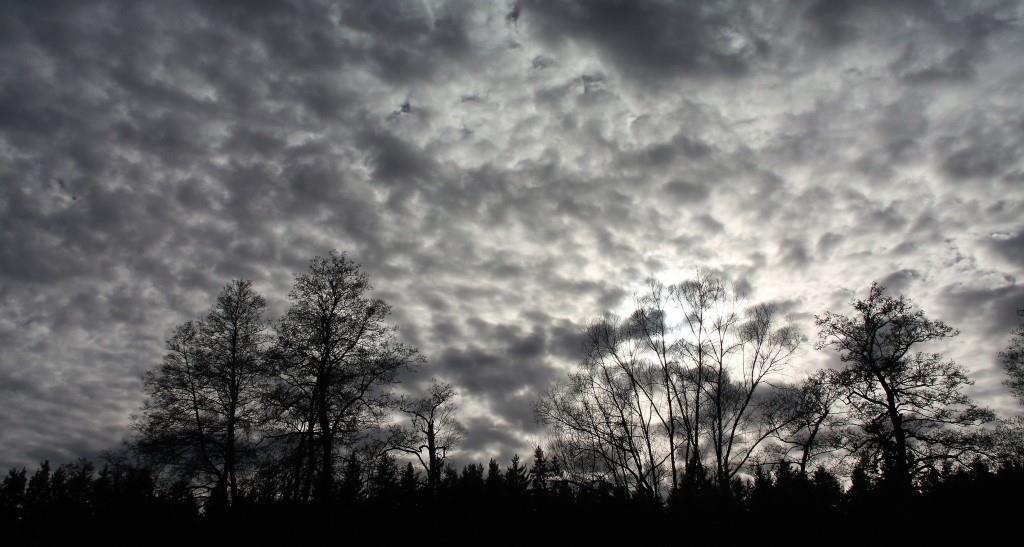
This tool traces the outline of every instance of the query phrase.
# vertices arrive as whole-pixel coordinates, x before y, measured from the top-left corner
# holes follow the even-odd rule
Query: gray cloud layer
[[[456,383],[464,397],[467,459],[523,453],[541,434],[530,413],[533,398],[577,357],[580,326],[606,310],[622,311],[647,274],[675,282],[699,264],[720,269],[745,286],[753,299],[783,300],[810,336],[812,314],[842,309],[873,280],[883,280],[964,332],[948,353],[974,371],[984,402],[1009,410],[995,361],[1024,298],[1018,279],[1024,260],[1024,123],[1019,90],[1024,87],[1022,6],[1013,2],[626,2],[604,1],[444,2],[12,2],[0,14],[0,410],[0,467],[90,453],[118,443],[141,399],[139,374],[161,360],[163,340],[173,326],[204,311],[227,279],[250,277],[280,314],[292,275],[314,254],[347,249],[370,273],[378,293],[392,303],[403,335],[429,356],[431,372]],[[808,349],[801,366],[814,367],[825,358]]]

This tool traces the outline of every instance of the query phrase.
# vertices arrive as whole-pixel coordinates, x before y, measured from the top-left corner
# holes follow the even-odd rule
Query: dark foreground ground
[[[916,491],[897,495],[886,488],[884,481],[861,481],[844,490],[818,473],[811,479],[789,475],[761,477],[726,494],[711,488],[682,491],[666,503],[643,502],[610,492],[553,484],[546,488],[498,486],[468,479],[453,478],[431,497],[417,485],[405,491],[396,483],[390,491],[369,488],[352,493],[340,491],[335,502],[288,503],[271,499],[242,501],[229,510],[202,506],[189,491],[160,490],[144,471],[74,475],[53,473],[44,486],[38,473],[27,477],[12,470],[0,489],[0,545],[64,545],[88,543],[128,545],[478,545],[585,544],[744,545],[785,544],[803,545],[979,544],[1016,544],[1024,527],[1024,469],[1008,465],[993,472],[986,468],[964,469],[924,484]]]

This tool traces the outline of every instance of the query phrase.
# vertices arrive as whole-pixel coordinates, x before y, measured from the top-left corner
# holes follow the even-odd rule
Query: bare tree
[[[686,439],[684,449],[685,473],[689,481],[702,480],[705,468],[701,442],[706,430],[707,420],[706,415],[708,383],[712,375],[711,361],[715,351],[713,344],[713,330],[717,329],[715,319],[716,311],[728,300],[726,284],[719,278],[704,270],[698,270],[695,278],[670,287],[670,293],[683,317],[679,335],[672,347],[679,356],[680,371],[674,388],[679,416]]]
[[[582,483],[605,478],[618,488],[642,497],[654,497],[659,493],[660,465],[667,458],[660,455],[656,429],[652,427],[655,414],[655,370],[638,357],[643,348],[628,322],[620,322],[616,317],[607,317],[591,324],[586,331],[586,355],[582,362],[580,371],[570,374],[568,382],[550,390],[537,406],[538,417],[553,429],[562,442],[572,444],[571,454],[566,454],[567,464],[591,462],[591,477],[580,477]]]
[[[784,407],[783,412],[789,413],[790,418],[784,418],[788,425],[779,429],[775,436],[782,444],[781,456],[785,458],[795,451],[799,473],[806,476],[808,470],[817,459],[840,450],[842,446],[842,433],[846,423],[844,411],[841,407],[844,391],[836,371],[829,369],[821,369],[816,371],[796,386],[783,388],[778,396],[786,400],[780,406]]]
[[[904,296],[893,297],[885,295],[883,287],[873,282],[866,299],[853,302],[854,315],[848,317],[830,312],[815,318],[819,333],[818,348],[835,348],[846,367],[838,374],[851,415],[864,435],[863,446],[890,467],[890,477],[900,489],[909,489],[917,475],[943,461],[957,460],[974,453],[978,436],[966,429],[993,419],[993,413],[974,404],[962,391],[972,383],[963,367],[942,358],[941,354],[912,351],[922,344],[955,336],[957,331],[943,322],[929,319]]]
[[[201,340],[207,360],[205,373],[210,377],[210,401],[223,417],[225,431],[224,440],[224,474],[227,480],[230,503],[234,503],[239,494],[238,480],[239,462],[249,447],[259,411],[258,404],[262,384],[267,377],[263,357],[266,339],[266,325],[262,316],[266,305],[263,297],[253,291],[251,281],[237,280],[228,284],[218,297],[217,302],[204,321]]]
[[[306,500],[313,494],[326,503],[332,496],[336,459],[336,446],[380,423],[390,399],[385,387],[396,382],[398,371],[420,362],[418,350],[398,342],[396,329],[385,322],[391,308],[381,300],[365,296],[371,287],[365,273],[344,255],[332,253],[325,257],[314,257],[306,273],[297,275],[289,296],[291,306],[277,325],[277,340],[272,352],[278,384],[272,396],[276,409],[274,420],[283,431],[276,435],[293,439],[293,497]]]
[[[210,488],[215,500],[231,506],[238,499],[240,466],[253,439],[262,381],[267,377],[263,359],[266,327],[262,316],[266,301],[253,290],[251,281],[235,280],[226,285],[203,321],[186,323],[178,327],[167,343],[168,353],[161,368],[146,373],[144,383],[148,398],[137,426],[140,433],[139,445],[149,456],[176,462],[180,469]]]
[[[710,346],[712,350],[711,377],[707,385],[707,393],[710,404],[710,435],[715,461],[715,475],[720,488],[727,491],[731,480],[740,472],[762,442],[789,423],[793,417],[777,411],[774,398],[757,399],[769,376],[781,372],[799,345],[799,336],[792,326],[780,322],[775,305],[760,304],[748,309],[746,321],[742,321],[737,313],[729,311],[719,314],[712,324]]]
[[[448,453],[464,438],[464,429],[455,416],[457,408],[455,401],[457,394],[451,385],[433,380],[427,396],[422,398],[403,398],[398,405],[399,410],[409,418],[411,423],[406,427],[394,426],[392,430],[393,449],[416,456],[426,473],[428,485],[431,495],[435,494]]]
[[[147,398],[144,402],[141,415],[136,417],[133,426],[138,435],[134,445],[150,460],[175,467],[177,472],[194,483],[194,487],[212,493],[220,500],[226,500],[226,492],[221,491],[226,485],[222,454],[218,448],[222,425],[206,403],[206,380],[202,370],[204,366],[198,338],[200,329],[196,322],[190,321],[177,327],[166,343],[167,352],[160,367],[146,372],[143,378]]]
[[[678,382],[680,371],[677,350],[673,341],[673,328],[668,319],[669,308],[671,304],[671,289],[655,279],[651,278],[647,280],[647,293],[637,299],[636,309],[631,318],[634,334],[641,342],[649,354],[656,373],[656,391],[660,392],[663,400],[660,404],[653,404],[652,409],[666,435],[670,479],[672,492],[678,489],[679,472],[676,457],[679,447],[679,437],[680,421],[676,415],[680,397]],[[653,398],[657,396],[653,391],[646,394]]]
[[[746,314],[736,311],[723,280],[700,270],[696,279],[668,287],[649,279],[647,293],[637,299],[637,309],[624,321],[610,315],[591,324],[586,331],[585,356],[576,372],[570,374],[567,382],[551,389],[537,405],[538,417],[554,430],[556,447],[572,480],[583,483],[605,480],[638,496],[662,498],[666,479],[672,492],[679,487],[678,454],[686,463],[683,476],[701,481],[708,458],[712,458],[717,480],[726,488],[764,440],[784,424],[781,413],[774,411],[761,394],[768,377],[779,372],[792,356],[799,339],[794,329],[781,323],[773,306],[752,306]]]

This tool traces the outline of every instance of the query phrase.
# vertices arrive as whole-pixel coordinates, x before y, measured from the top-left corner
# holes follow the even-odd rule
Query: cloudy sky
[[[118,445],[142,400],[140,374],[161,362],[164,340],[175,325],[204,313],[228,279],[246,277],[269,299],[271,317],[281,313],[292,277],[314,256],[338,248],[362,264],[406,339],[429,357],[429,372],[455,383],[462,396],[466,460],[523,453],[543,434],[531,415],[534,398],[578,357],[580,328],[603,311],[624,311],[647,275],[676,283],[704,265],[750,288],[750,299],[780,301],[813,342],[813,313],[841,311],[875,279],[913,298],[931,317],[946,320],[963,333],[941,349],[973,372],[975,396],[1006,414],[1016,410],[1002,389],[996,357],[1024,304],[1024,35],[1020,2],[795,2],[441,1],[5,2],[0,24],[0,467],[64,460]],[[797,371],[817,366],[826,358],[808,344],[798,357]]]

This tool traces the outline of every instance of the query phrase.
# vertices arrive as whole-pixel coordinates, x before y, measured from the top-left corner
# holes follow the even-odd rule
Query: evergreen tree
[[[533,493],[538,496],[544,496],[548,491],[548,484],[551,474],[545,454],[541,447],[537,445],[534,455],[534,461],[530,473],[530,486]]]
[[[501,497],[504,493],[504,480],[499,466],[495,459],[491,458],[488,465],[488,472],[485,481],[485,490],[488,496],[495,499]]]
[[[400,481],[400,489],[404,497],[410,497],[416,495],[419,484],[418,476],[411,462],[407,462],[406,466],[404,467]]]
[[[360,461],[354,451],[349,457],[342,480],[341,489],[341,499],[346,502],[352,503],[362,500],[364,495],[364,484],[363,469]]]
[[[22,519],[25,500],[25,492],[27,483],[26,468],[16,469],[9,470],[7,475],[0,486],[0,521],[8,526],[13,526]]]
[[[51,497],[51,490],[50,485],[51,473],[49,461],[45,459],[28,481],[24,499],[26,508],[31,508],[35,511],[41,511],[45,510],[45,506],[49,504]]]
[[[511,465],[506,469],[505,478],[505,482],[506,488],[511,495],[518,495],[525,492],[528,484],[529,474],[529,470],[525,467],[520,465],[520,458],[516,453],[511,460]]]
[[[763,514],[772,506],[774,493],[774,483],[770,474],[766,472],[763,465],[757,465],[754,470],[754,478],[750,493],[750,505],[752,510],[758,514]]]
[[[850,474],[850,486],[847,492],[847,500],[857,508],[866,504],[875,487],[875,481],[872,475],[870,463],[868,459],[862,456],[854,466]]]
[[[387,502],[395,499],[398,486],[398,468],[395,458],[387,454],[377,458],[375,467],[370,480],[370,495],[376,499]]]
[[[459,486],[460,496],[467,500],[475,500],[481,497],[484,491],[485,484],[484,481],[484,473],[482,465],[476,464],[467,464],[462,471],[459,480]]]
[[[818,466],[813,473],[811,477],[811,482],[813,489],[815,502],[819,510],[826,509],[832,509],[837,507],[842,498],[842,490],[838,478],[823,466]]]
[[[457,487],[459,483],[459,473],[454,467],[447,463],[442,471],[441,480],[439,484],[440,489],[445,491],[450,496],[452,493],[457,491]]]

